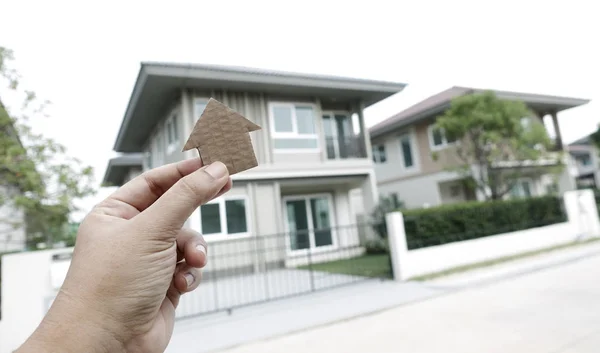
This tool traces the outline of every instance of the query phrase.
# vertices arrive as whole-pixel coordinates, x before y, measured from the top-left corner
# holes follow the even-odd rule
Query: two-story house
[[[592,142],[589,135],[572,142],[568,146],[568,151],[572,158],[574,172],[578,188],[592,188],[596,189],[600,184],[600,164],[597,147]]]
[[[463,175],[451,170],[453,166],[457,166],[459,161],[454,150],[455,142],[446,137],[444,133],[434,127],[436,117],[449,108],[452,99],[459,96],[484,91],[479,89],[464,87],[452,87],[428,98],[371,127],[370,134],[378,186],[381,194],[403,203],[406,208],[425,207],[470,200],[484,200],[485,196],[481,191],[468,188]],[[523,101],[538,118],[554,127],[555,135],[555,150],[560,151],[564,150],[557,114],[562,111],[585,104],[588,100],[516,92],[494,91],[497,96],[502,99]],[[523,171],[523,177],[511,191],[510,196],[534,196],[556,191],[561,192],[575,188],[575,182],[566,167],[557,180],[549,174],[539,172],[539,168],[531,168],[531,172]],[[508,164],[497,167],[511,168]],[[439,158],[433,158],[434,151]],[[545,117],[551,119],[546,122]]]
[[[231,262],[212,265],[217,267],[254,268],[259,263],[268,266],[302,262],[308,254],[314,254],[311,261],[316,261],[317,254],[326,254],[329,260],[336,254],[352,255],[348,248],[358,242],[355,228],[358,211],[352,208],[351,197],[362,197],[360,204],[366,212],[376,205],[378,194],[372,159],[370,141],[363,113],[365,108],[403,90],[406,84],[360,79],[301,74],[235,67],[143,62],[113,149],[125,155],[111,160],[104,181],[117,186],[141,171],[167,163],[199,156],[195,150],[181,152],[184,143],[211,97],[234,109],[263,129],[250,133],[259,166],[232,176],[233,188],[227,194],[200,207],[188,220],[187,226],[201,232],[210,244],[231,244],[230,248],[210,246],[213,252],[236,250]],[[258,243],[262,250],[253,252]]]

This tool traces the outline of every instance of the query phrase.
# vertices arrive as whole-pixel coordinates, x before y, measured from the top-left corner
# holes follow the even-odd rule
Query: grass
[[[465,272],[476,269],[488,267],[499,264],[512,261],[534,256],[559,250],[583,245],[595,242],[600,241],[600,238],[591,238],[581,241],[576,241],[564,244],[542,249],[499,258],[467,265],[452,268],[442,271],[410,278],[411,281],[425,281],[449,275]]]
[[[390,264],[390,259],[388,254],[374,254],[372,255],[364,255],[359,257],[348,259],[338,260],[330,262],[314,264],[310,266],[299,266],[300,269],[310,269],[317,271],[358,276],[382,278],[392,278],[392,274]]]

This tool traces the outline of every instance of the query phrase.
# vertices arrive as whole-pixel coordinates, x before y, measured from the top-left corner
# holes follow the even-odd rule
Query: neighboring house
[[[472,200],[482,200],[486,198],[482,192],[467,187],[463,176],[457,172],[449,171],[452,166],[458,165],[458,159],[453,148],[454,141],[449,141],[442,131],[434,129],[435,119],[449,107],[452,99],[459,96],[484,91],[465,87],[453,87],[420,102],[370,128],[370,134],[378,186],[381,194],[404,203],[407,208],[416,208]],[[555,151],[564,150],[560,128],[557,119],[557,114],[564,110],[586,104],[588,100],[525,93],[494,91],[498,98],[523,101],[543,121],[547,115],[555,130]],[[566,167],[557,180],[549,175],[533,171],[524,171],[524,176],[508,196],[534,196],[556,191],[561,192],[575,188],[575,184]],[[432,152],[436,152],[439,156],[438,160],[432,159]],[[512,168],[509,163],[502,168]]]
[[[25,215],[23,211],[15,206],[10,200],[17,194],[21,192],[17,186],[1,182],[4,180],[1,173],[8,173],[0,166],[0,253],[25,250],[26,246],[26,236]],[[13,136],[18,143],[21,143],[15,129],[11,124],[4,126],[0,126],[0,133],[9,136]],[[0,102],[0,114],[7,117],[7,113],[1,101]]]
[[[568,149],[573,161],[574,172],[578,188],[592,188],[596,189],[600,184],[600,166],[598,152],[597,148],[592,142],[589,136],[586,136],[575,141],[568,145]]]
[[[263,129],[250,133],[259,166],[232,176],[233,188],[227,194],[200,207],[188,220],[187,226],[201,232],[209,243],[231,243],[238,255],[229,265],[237,267],[249,267],[256,261],[251,253],[256,244],[262,244],[267,265],[286,263],[298,256],[314,253],[334,253],[350,243],[358,241],[358,236],[338,233],[356,223],[358,213],[372,209],[376,204],[378,194],[371,153],[370,141],[363,113],[365,108],[403,90],[406,84],[359,79],[300,74],[234,67],[143,62],[113,149],[125,155],[109,162],[105,181],[118,185],[128,179],[135,168],[121,160],[131,153],[143,153],[143,170],[184,159],[198,157],[196,150],[181,152],[183,145],[210,98],[214,98],[239,112]],[[350,200],[357,197],[363,210],[353,209]],[[266,242],[256,243],[262,237],[272,242],[270,248],[264,248]]]

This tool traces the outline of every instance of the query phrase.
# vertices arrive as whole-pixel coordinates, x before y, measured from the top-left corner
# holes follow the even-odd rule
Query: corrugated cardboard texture
[[[253,123],[238,113],[217,100],[211,98],[202,114],[196,123],[182,151],[198,149],[204,164],[208,165],[218,160],[227,166],[230,175],[252,168],[258,165],[250,137],[249,132],[261,129],[261,127]]]

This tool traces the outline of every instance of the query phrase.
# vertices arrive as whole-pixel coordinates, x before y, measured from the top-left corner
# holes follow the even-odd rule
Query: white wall
[[[403,217],[398,211],[387,216],[388,234],[394,267],[394,275],[397,280],[405,280],[414,277],[438,272],[457,267],[550,247],[575,241],[584,237],[595,237],[600,236],[600,222],[594,196],[592,190],[568,191],[564,196],[565,205],[568,221],[548,226],[507,233],[470,240],[451,243],[412,250],[407,249]]]
[[[63,281],[68,269],[72,248],[67,249],[56,249],[5,255],[1,257],[2,265],[2,316],[0,320],[0,353],[9,353],[17,349],[33,332],[44,316]],[[68,257],[65,259],[53,259],[54,255]]]
[[[25,249],[26,234],[24,214],[22,210],[15,208],[13,204],[10,201],[10,196],[16,192],[13,188],[9,188],[4,186],[0,186],[0,194],[4,199],[0,205],[0,253],[14,251],[19,251]]]

